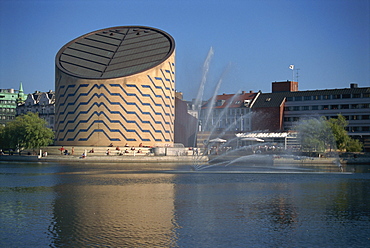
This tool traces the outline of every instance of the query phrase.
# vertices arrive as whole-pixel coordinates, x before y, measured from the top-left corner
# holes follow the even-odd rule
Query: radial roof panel
[[[175,44],[173,38],[165,32],[154,28],[139,26],[124,26],[104,29],[89,33],[78,38],[70,42],[60,49],[56,57],[56,64],[58,68],[67,73],[79,77],[86,78],[103,79],[121,77],[132,75],[152,68],[166,60],[174,51]]]

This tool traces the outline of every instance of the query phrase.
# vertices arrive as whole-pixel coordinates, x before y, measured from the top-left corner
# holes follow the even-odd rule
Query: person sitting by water
[[[113,146],[112,142],[108,147],[113,147]]]
[[[127,149],[126,148],[125,153],[129,153],[129,150]]]
[[[127,144],[126,142],[125,147],[129,147],[128,142]]]
[[[94,149],[93,148],[88,152],[90,153],[94,153]]]
[[[117,146],[116,149],[118,152],[120,150],[119,146]]]
[[[138,153],[142,153],[142,150],[140,149],[139,148]]]
[[[108,149],[107,148],[106,155],[110,155],[110,150]]]
[[[131,147],[131,150],[134,151],[135,149],[135,147]]]
[[[64,150],[64,155],[69,155],[68,150]]]
[[[62,155],[65,149],[63,145],[59,150],[60,150],[61,154]]]
[[[141,143],[140,142],[139,147],[143,147],[143,144]]]

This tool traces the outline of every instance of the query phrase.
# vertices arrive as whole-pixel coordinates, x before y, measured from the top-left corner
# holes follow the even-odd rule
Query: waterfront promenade
[[[194,151],[188,148],[158,147],[154,148],[144,147],[119,147],[117,151],[117,147],[94,147],[74,146],[76,147],[46,146],[37,151],[33,150],[28,150],[22,151],[22,155],[8,155],[8,154],[0,156],[0,161],[24,161],[55,162],[59,161],[70,162],[83,162],[90,163],[94,162],[105,163],[152,163],[171,162],[192,163],[197,162],[206,163],[210,161],[218,162],[223,161],[232,161],[242,156],[225,155],[195,156]],[[370,164],[370,153],[364,153],[358,154],[347,153],[343,154],[339,154],[339,157],[322,158],[316,157],[293,156],[289,157],[283,156],[271,156],[267,155],[246,157],[244,162],[249,163],[261,163],[273,165],[296,164],[296,165],[313,164],[318,165],[337,164],[339,159],[340,164]],[[45,156],[40,156],[41,153]]]
[[[147,147],[121,147],[117,151],[115,147],[68,147],[54,146],[49,146],[47,147],[42,147],[39,151],[31,150],[26,150],[22,152],[22,155],[17,155],[15,152],[14,155],[4,155],[0,156],[0,161],[23,161],[56,162],[60,161],[67,162],[82,162],[91,163],[93,162],[108,163],[112,162],[117,163],[150,163],[173,162],[191,163],[195,161],[193,151],[186,148],[157,148],[155,149]],[[196,159],[204,162],[208,162],[208,157],[204,156]],[[106,155],[108,151],[110,155]],[[41,156],[38,154],[44,154]]]

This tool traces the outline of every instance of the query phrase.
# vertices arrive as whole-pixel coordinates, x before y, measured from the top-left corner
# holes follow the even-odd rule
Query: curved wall
[[[97,31],[76,39],[65,46],[59,52],[56,59],[56,145],[77,146],[107,146],[111,143],[115,146],[138,146],[140,143],[145,146],[154,146],[171,145],[174,141],[175,75],[175,58],[174,43],[172,37],[159,30],[145,27],[149,32],[140,37],[136,33],[139,27],[119,27]],[[111,57],[99,77],[94,66],[96,64],[101,67],[102,61],[98,59],[92,60],[86,58],[85,54],[91,57],[91,53],[96,53],[96,44],[92,47],[88,45],[87,51],[75,51],[75,47],[98,34],[110,35],[112,30],[125,33],[115,52],[105,52]],[[129,59],[121,54],[129,49],[133,55]],[[163,40],[158,42],[148,38],[150,33]],[[119,69],[113,72],[105,73],[113,67]],[[89,68],[85,68],[87,63],[95,63]],[[155,48],[163,44],[161,50]],[[124,43],[131,39],[129,44]],[[121,57],[117,57],[118,51]]]

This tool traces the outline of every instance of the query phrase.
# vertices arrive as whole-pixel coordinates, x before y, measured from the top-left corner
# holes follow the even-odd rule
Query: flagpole
[[[289,68],[290,69],[292,70],[292,82],[294,82],[294,65],[290,65]]]

